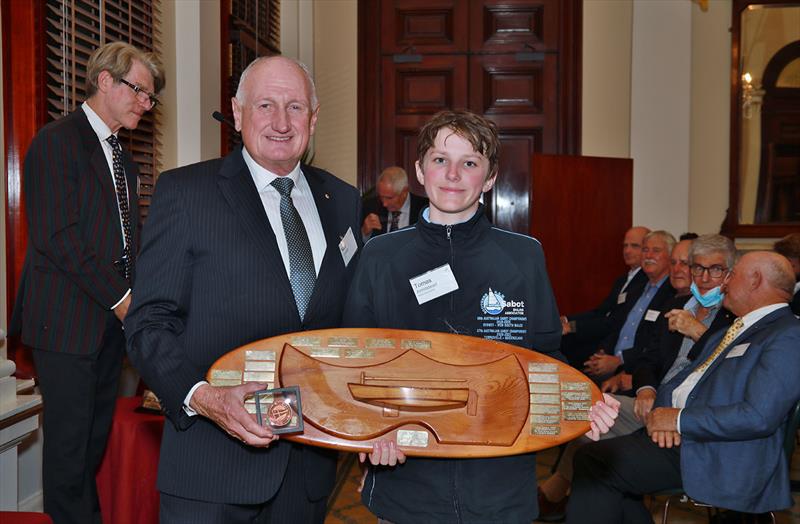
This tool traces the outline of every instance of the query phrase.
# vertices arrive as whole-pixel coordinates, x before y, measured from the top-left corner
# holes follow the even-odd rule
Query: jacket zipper
[[[446,225],[446,234],[449,245],[450,255],[450,265],[451,271],[453,271],[454,265],[454,254],[452,238],[452,225]],[[450,292],[450,311],[452,315],[455,311],[454,294],[456,292]]]

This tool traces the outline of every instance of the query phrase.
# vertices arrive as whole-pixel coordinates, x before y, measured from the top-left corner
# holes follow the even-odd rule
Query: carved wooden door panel
[[[577,124],[565,122],[570,113],[564,108],[578,99],[577,89],[566,92],[564,85],[572,86],[562,55],[572,56],[574,49],[565,54],[561,50],[572,40],[563,38],[564,29],[575,26],[575,1],[539,0],[384,0],[366,3],[361,9],[362,45],[380,44],[380,56],[362,48],[362,82],[360,86],[362,119],[359,149],[361,155],[359,181],[362,191],[372,187],[380,171],[389,165],[401,165],[409,172],[412,192],[425,194],[414,175],[417,130],[435,113],[444,109],[469,109],[494,121],[499,127],[502,142],[500,176],[494,190],[484,198],[489,214],[498,226],[521,232],[529,232],[530,157],[536,153],[576,152],[577,140],[563,138],[577,133]],[[372,60],[379,60],[373,70],[375,85],[368,83]],[[380,29],[370,28],[368,20],[380,20]]]

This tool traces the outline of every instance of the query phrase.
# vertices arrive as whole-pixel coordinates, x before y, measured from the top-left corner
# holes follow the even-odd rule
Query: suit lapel
[[[238,148],[224,159],[218,179],[218,185],[223,196],[229,205],[233,209],[244,228],[250,236],[254,245],[264,258],[265,267],[270,268],[279,275],[278,282],[284,287],[283,294],[287,296],[293,296],[287,273],[272,229],[255,185],[241,153],[242,149]]]

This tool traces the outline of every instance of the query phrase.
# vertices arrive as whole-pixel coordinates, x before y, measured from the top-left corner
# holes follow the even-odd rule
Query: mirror
[[[737,237],[762,237],[781,236],[800,228],[800,2],[766,2],[752,3],[746,0],[733,0],[731,131],[731,178],[730,205],[722,232]]]

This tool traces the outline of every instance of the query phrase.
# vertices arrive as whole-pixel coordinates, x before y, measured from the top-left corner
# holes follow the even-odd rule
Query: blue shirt
[[[631,310],[628,315],[621,331],[614,350],[614,355],[624,361],[622,356],[622,352],[633,347],[635,339],[635,335],[639,325],[647,310],[650,303],[660,287],[669,276],[665,276],[655,284],[648,283],[644,291]]]

